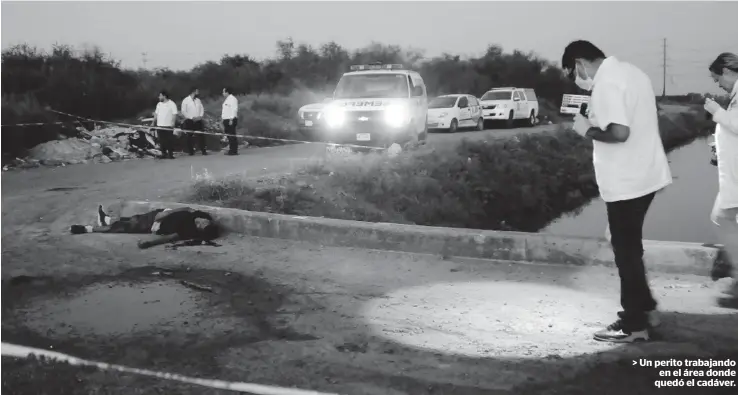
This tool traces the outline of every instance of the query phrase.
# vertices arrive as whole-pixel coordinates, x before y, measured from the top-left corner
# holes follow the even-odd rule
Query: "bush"
[[[379,154],[340,156],[308,166],[297,176],[280,178],[258,188],[242,178],[200,180],[193,185],[187,200],[241,209],[375,222],[411,223],[421,225],[532,232],[537,232],[565,213],[577,210],[598,195],[591,156],[592,143],[560,127],[557,131],[537,134],[527,134],[493,142],[463,141],[458,147],[408,152],[394,158]],[[693,123],[682,127],[662,119],[662,139],[669,150],[708,132],[697,116],[688,114],[683,117]]]
[[[312,165],[302,175],[308,179],[282,179],[274,185],[256,191],[240,178],[196,182],[189,200],[211,202],[229,207],[302,215],[325,216],[354,220],[403,222],[425,225],[512,230],[536,231],[564,211],[573,210],[597,194],[587,150],[591,149],[591,144],[569,131],[561,130],[539,135],[524,135],[514,139],[490,142],[464,142],[456,149],[412,152],[392,159],[380,154],[354,155]]]

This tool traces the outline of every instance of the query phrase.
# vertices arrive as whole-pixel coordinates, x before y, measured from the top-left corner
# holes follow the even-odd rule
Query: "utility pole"
[[[663,78],[662,99],[666,97],[666,71],[667,61],[666,52],[667,40],[665,37],[663,40],[663,71]]]
[[[147,52],[143,52],[141,53],[142,57],[143,68],[146,69],[147,63]]]

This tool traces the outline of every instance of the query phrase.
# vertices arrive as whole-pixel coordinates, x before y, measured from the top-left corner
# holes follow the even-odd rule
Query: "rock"
[[[108,163],[112,162],[112,158],[111,160],[108,156],[102,155],[100,156],[95,158],[96,162],[99,163]]]
[[[295,185],[301,188],[307,187],[308,186],[307,182],[300,180],[295,183]]]

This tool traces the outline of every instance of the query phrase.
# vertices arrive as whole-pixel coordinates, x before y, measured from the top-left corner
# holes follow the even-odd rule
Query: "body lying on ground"
[[[220,229],[215,223],[211,215],[205,212],[187,207],[175,209],[159,209],[129,217],[122,217],[115,221],[99,205],[97,215],[98,220],[97,226],[85,225],[73,225],[69,228],[72,234],[97,233],[156,234],[157,238],[150,240],[140,241],[138,244],[139,248],[147,248],[163,244],[183,241],[190,245],[204,244],[217,245],[211,241],[220,236]]]

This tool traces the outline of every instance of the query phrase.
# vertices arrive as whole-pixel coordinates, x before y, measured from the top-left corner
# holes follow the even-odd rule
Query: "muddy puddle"
[[[113,282],[89,285],[70,295],[57,299],[39,298],[31,303],[29,307],[20,311],[27,319],[27,326],[41,332],[54,331],[56,335],[68,335],[75,333],[82,335],[92,334],[105,336],[130,334],[186,325],[196,320],[201,312],[207,305],[199,291],[193,290],[172,279],[145,283],[125,282]]]
[[[318,338],[310,334],[297,332],[285,319],[284,306],[290,304],[292,290],[272,284],[261,278],[213,270],[165,269],[145,267],[110,276],[91,276],[59,280],[34,278],[14,279],[3,286],[3,319],[2,332],[3,340],[17,344],[59,350],[108,361],[122,360],[130,364],[145,367],[161,364],[167,366],[196,365],[205,370],[218,368],[215,361],[219,353],[229,348],[269,340],[310,341]]]

